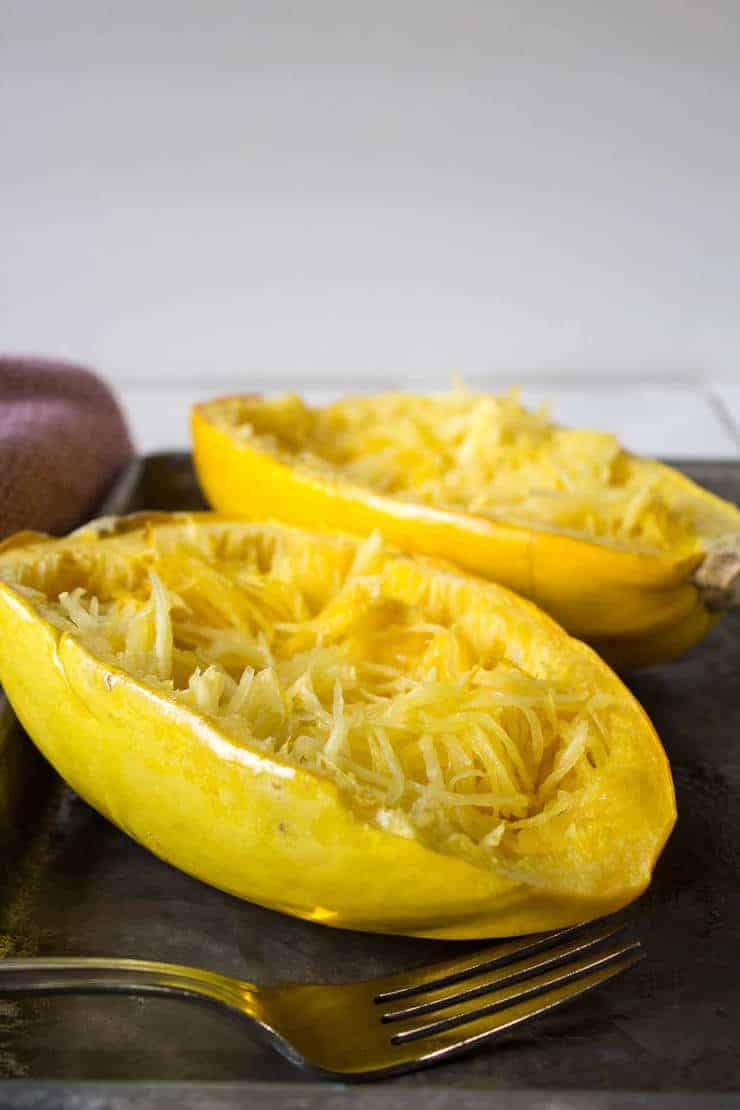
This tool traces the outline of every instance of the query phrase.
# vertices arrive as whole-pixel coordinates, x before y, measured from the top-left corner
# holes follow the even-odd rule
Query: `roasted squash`
[[[643,891],[676,817],[673,787],[666,756],[644,711],[602,660],[531,604],[502,587],[387,549],[377,534],[364,539],[202,515],[153,515],[101,520],[59,541],[26,533],[7,541],[0,555],[0,680],[29,735],[60,773],[87,801],[151,851],[193,875],[239,896],[324,924],[364,930],[459,938],[528,933],[600,916],[633,900]]]
[[[495,398],[458,389],[427,397],[399,394],[349,398],[323,408],[310,409],[294,394],[270,401],[254,396],[230,397],[195,406],[192,417],[194,457],[201,486],[214,509],[255,519],[276,518],[296,525],[335,528],[366,534],[375,528],[402,550],[450,559],[466,570],[502,583],[537,602],[575,635],[590,642],[613,665],[623,668],[677,657],[706,632],[721,609],[740,600],[740,511],[668,467],[627,453],[610,434],[556,427],[545,412],[525,410],[515,393]]]

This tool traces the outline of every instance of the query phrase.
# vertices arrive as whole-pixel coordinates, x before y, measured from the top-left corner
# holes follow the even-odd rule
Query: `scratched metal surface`
[[[680,818],[649,892],[628,914],[647,947],[648,960],[613,984],[523,1028],[488,1051],[388,1084],[420,1107],[436,1091],[435,1105],[462,1105],[477,1090],[558,1092],[558,1106],[582,1105],[572,1091],[601,1092],[594,1105],[665,1105],[665,1091],[725,1093],[716,1105],[734,1105],[740,1079],[740,614],[723,620],[704,643],[677,664],[649,669],[630,677],[630,685],[647,708],[662,737],[674,768]],[[214,891],[154,858],[93,812],[52,774],[19,732],[11,732],[0,754],[6,821],[0,829],[3,868],[0,874],[0,954],[106,954],[198,964],[249,979],[337,980],[368,976],[441,958],[454,946],[446,943],[354,934],[294,920]],[[0,1078],[26,1080],[18,1084],[0,1082],[0,1105],[99,1107],[101,1086],[79,1086],[74,1080],[168,1080],[179,1084],[158,1089],[177,1105],[210,1105],[227,1098],[274,1090],[270,1105],[315,1106],[332,1091],[249,1038],[246,1026],[219,1013],[183,1001],[115,997],[0,1000]],[[116,508],[187,508],[200,503],[187,455],[152,456],[118,493]],[[740,501],[740,463],[694,463],[683,469],[723,495]],[[634,1092],[614,1102],[608,1092]],[[228,1087],[198,1086],[228,1081]]]

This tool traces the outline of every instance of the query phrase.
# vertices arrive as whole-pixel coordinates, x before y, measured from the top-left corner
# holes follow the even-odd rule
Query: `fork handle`
[[[257,989],[253,984],[199,968],[136,959],[42,957],[26,959],[0,959],[0,994],[59,993],[110,993],[153,994],[197,998],[218,1003],[245,1016],[257,1017]]]

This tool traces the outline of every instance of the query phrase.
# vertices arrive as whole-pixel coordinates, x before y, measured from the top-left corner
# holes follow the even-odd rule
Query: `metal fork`
[[[198,968],[129,959],[81,958],[0,959],[0,994],[115,992],[182,996],[218,1004],[251,1020],[270,1045],[292,1061],[329,1076],[355,1080],[375,1079],[442,1061],[483,1043],[598,986],[643,958],[639,941],[620,941],[616,938],[625,925],[612,923],[598,926],[577,926],[494,945],[456,956],[444,962],[372,980],[336,985],[287,984],[264,987]]]

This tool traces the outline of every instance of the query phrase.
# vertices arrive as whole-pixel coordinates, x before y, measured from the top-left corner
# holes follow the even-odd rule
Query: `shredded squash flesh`
[[[344,546],[345,556],[334,563],[317,563],[310,550],[286,549],[267,526],[197,528],[192,525],[178,530],[148,528],[145,541],[127,550],[120,541],[73,541],[30,563],[7,564],[2,572],[55,626],[80,638],[94,654],[211,719],[236,740],[331,779],[366,817],[403,836],[421,835],[450,850],[491,857],[517,855],[527,831],[554,820],[567,822],[569,813],[600,788],[600,774],[611,758],[610,737],[619,708],[612,696],[581,680],[547,678],[526,670],[505,638],[492,641],[486,655],[475,649],[465,620],[472,617],[449,600],[402,601],[397,586],[399,560],[384,549],[378,536]]]
[[[633,458],[609,433],[559,427],[551,422],[547,405],[532,411],[523,406],[515,389],[502,397],[473,392],[460,385],[448,392],[425,396],[402,393],[346,398],[322,408],[310,408],[295,394],[255,404],[235,397],[209,405],[209,418],[228,427],[230,432],[317,476],[345,481],[368,491],[441,509],[465,512],[495,520],[595,539],[602,543],[653,552],[692,543],[697,531],[688,500],[672,497],[659,464]]]

